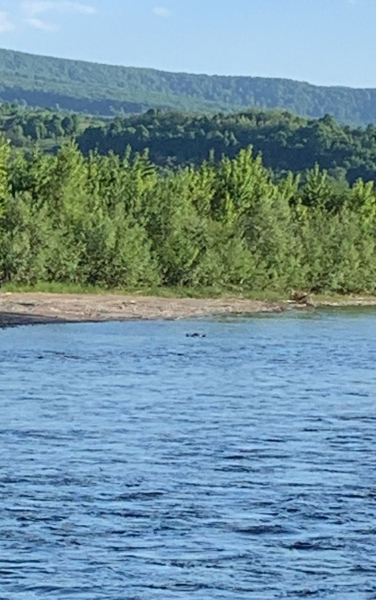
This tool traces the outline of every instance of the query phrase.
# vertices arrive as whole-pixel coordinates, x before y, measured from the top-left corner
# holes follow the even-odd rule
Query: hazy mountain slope
[[[376,121],[376,90],[365,90],[339,87],[327,88],[289,80],[246,77],[213,76],[163,72],[150,69],[111,66],[56,58],[38,56],[7,50],[0,50],[0,99],[8,101],[25,102],[31,106],[56,107],[77,111],[109,115],[115,112],[141,112],[149,108],[175,109],[201,112],[230,111],[247,107],[284,108],[304,116],[319,117],[329,113],[343,122],[362,124]]]

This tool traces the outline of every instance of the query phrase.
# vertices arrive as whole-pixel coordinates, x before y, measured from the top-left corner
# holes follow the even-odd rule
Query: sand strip
[[[191,298],[175,299],[156,297],[148,297],[113,295],[89,295],[30,293],[2,293],[0,297],[0,327],[44,323],[125,321],[132,320],[172,320],[209,317],[216,315],[232,315],[251,314],[263,312],[280,312],[288,308],[288,303],[275,303],[238,299],[195,299]]]
[[[221,315],[235,315],[265,313],[276,313],[295,308],[339,307],[376,306],[376,297],[359,297],[322,301],[314,301],[309,306],[287,302],[267,302],[233,298],[212,299],[176,298],[168,298],[144,296],[66,294],[27,293],[1,293],[0,298],[0,327],[23,325],[76,322],[94,322],[144,320],[173,320],[195,318],[202,318]]]

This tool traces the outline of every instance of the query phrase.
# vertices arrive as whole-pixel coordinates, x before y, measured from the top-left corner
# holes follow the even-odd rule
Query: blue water
[[[0,331],[0,600],[139,600],[170,599],[221,600],[317,597],[342,600],[376,599],[376,312],[360,311],[302,313],[215,322],[156,322],[38,326]],[[205,332],[206,339],[186,338],[186,333]]]

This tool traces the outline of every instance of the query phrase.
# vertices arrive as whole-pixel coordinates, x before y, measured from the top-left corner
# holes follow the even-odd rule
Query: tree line
[[[232,114],[198,115],[150,110],[143,114],[116,118],[111,120],[65,112],[24,108],[7,103],[0,105],[0,129],[11,142],[14,147],[30,149],[36,142],[46,151],[55,152],[60,144],[72,138],[76,139],[81,150],[86,154],[94,150],[102,154],[114,152],[122,157],[129,146],[138,154],[148,149],[152,162],[161,167],[177,168],[183,165],[193,164],[197,166],[212,156],[218,160],[224,155],[233,158],[239,151],[252,145],[256,153],[262,152],[264,164],[278,177],[289,171],[304,174],[316,164],[328,171],[328,176],[340,185],[352,184],[360,177],[366,181],[376,179],[376,125],[370,125],[365,128],[341,125],[328,115],[320,119],[307,119],[282,111],[262,111],[250,110]]]
[[[333,186],[327,172],[315,166],[303,179],[289,172],[276,179],[251,148],[243,149],[234,157],[225,157],[175,169],[159,169],[150,159],[147,153],[135,154],[128,150],[125,155],[90,153],[86,156],[72,143],[66,144],[55,154],[46,154],[37,149],[30,153],[12,153],[8,142],[4,138],[0,145],[0,282],[31,285],[43,282],[90,285],[119,289],[163,286],[192,288],[202,286],[219,290],[273,290],[280,291],[296,288],[314,292],[376,292],[376,191],[374,183],[360,180],[343,190]]]
[[[46,140],[51,142],[47,149],[53,145],[55,145],[65,138],[70,138],[75,137],[82,133],[86,126],[95,124],[95,120],[92,117],[66,112],[60,110],[34,109],[5,102],[0,105],[0,131],[11,141],[13,146],[23,148],[27,147],[39,141]],[[98,124],[104,124],[104,121],[97,121]]]
[[[98,126],[90,125],[78,138],[79,146],[85,154],[95,149],[104,155],[111,151],[123,156],[128,146],[139,152],[149,149],[151,160],[161,166],[175,166],[191,164],[200,165],[212,153],[218,160],[223,155],[234,158],[240,150],[252,145],[256,152],[262,153],[265,166],[270,167],[277,176],[287,172],[302,173],[314,167],[316,163],[328,171],[330,177],[338,181],[353,183],[360,177],[366,180],[374,180],[376,176],[376,125],[370,125],[365,128],[341,125],[328,115],[319,119],[307,119],[282,111],[262,111],[250,110],[232,114],[198,115],[150,110],[146,114],[114,119]]]

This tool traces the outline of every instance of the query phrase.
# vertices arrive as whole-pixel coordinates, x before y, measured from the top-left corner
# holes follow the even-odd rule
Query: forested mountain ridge
[[[254,77],[197,75],[182,73],[172,73],[148,69],[114,66],[58,58],[38,56],[9,50],[0,49],[0,100],[21,103],[36,107],[54,108],[59,105],[62,109],[107,116],[116,113],[140,113],[150,108],[179,110],[197,112],[227,112],[253,107],[265,109],[282,108],[306,117],[322,117],[326,114],[331,114],[343,123],[366,124],[376,121],[376,89],[356,89],[341,87],[322,87],[290,80]]]

